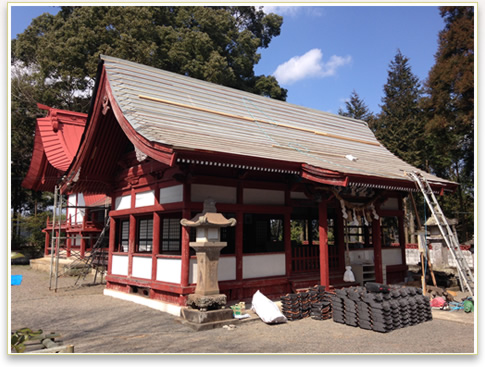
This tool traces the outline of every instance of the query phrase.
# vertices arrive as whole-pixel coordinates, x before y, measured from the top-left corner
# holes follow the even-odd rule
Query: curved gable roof
[[[38,103],[38,107],[48,111],[47,117],[37,118],[32,157],[28,172],[22,183],[22,186],[31,189],[41,191],[53,191],[55,185],[59,176],[67,170],[75,155],[80,143],[86,121],[87,115],[86,114],[52,108]]]
[[[295,163],[300,164],[303,177],[319,181],[319,176],[326,177],[329,171],[332,175],[339,174],[347,177],[345,183],[399,181],[408,188],[414,186],[404,172],[418,170],[389,152],[376,138],[365,122],[275,100],[112,57],[102,56],[107,79],[114,99],[126,120],[137,134],[149,141],[169,147],[175,152],[199,151],[229,154],[237,156]],[[421,171],[434,185],[453,188],[456,184]]]

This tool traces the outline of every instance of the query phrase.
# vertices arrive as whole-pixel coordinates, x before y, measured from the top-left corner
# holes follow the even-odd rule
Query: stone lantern
[[[224,309],[227,301],[226,295],[219,292],[218,279],[218,264],[221,249],[227,246],[227,242],[220,242],[220,228],[224,227],[235,226],[237,220],[225,218],[221,213],[217,213],[214,199],[205,199],[203,211],[190,220],[182,219],[180,223],[183,226],[196,228],[196,242],[190,242],[190,246],[196,251],[198,275],[195,293],[188,296],[187,305],[190,309],[182,309],[182,316],[189,321],[196,324],[211,323],[221,321],[227,318],[232,320],[232,311],[229,309]]]

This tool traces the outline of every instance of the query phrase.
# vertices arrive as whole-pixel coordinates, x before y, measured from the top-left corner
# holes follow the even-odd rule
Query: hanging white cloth
[[[346,282],[355,282],[355,277],[351,269],[351,266],[345,266],[346,270],[344,274],[343,279]]]

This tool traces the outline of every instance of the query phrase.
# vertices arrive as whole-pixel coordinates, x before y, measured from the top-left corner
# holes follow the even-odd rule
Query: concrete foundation
[[[196,331],[207,330],[221,327],[225,325],[233,324],[236,320],[233,319],[233,311],[230,309],[221,309],[217,310],[205,311],[205,312],[189,308],[182,308],[181,311],[182,323],[190,327]]]

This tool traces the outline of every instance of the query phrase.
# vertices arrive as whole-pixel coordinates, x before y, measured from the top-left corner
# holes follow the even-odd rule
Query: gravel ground
[[[60,333],[65,344],[73,344],[77,353],[103,354],[122,353],[146,353],[187,354],[196,353],[219,354],[223,353],[234,354],[358,354],[362,353],[427,354],[437,353],[458,354],[475,354],[474,315],[458,311],[433,311],[433,320],[428,322],[400,329],[384,334],[335,323],[331,320],[319,321],[309,318],[277,325],[268,325],[259,320],[242,323],[235,319],[236,328],[229,330],[223,328],[196,332],[181,323],[179,318],[147,307],[103,295],[104,285],[90,285],[90,280],[78,288],[73,286],[75,278],[60,278],[57,292],[49,291],[49,274],[33,270],[26,266],[12,266],[11,274],[23,274],[23,280],[21,286],[11,286],[10,312],[11,331],[24,327]]]

